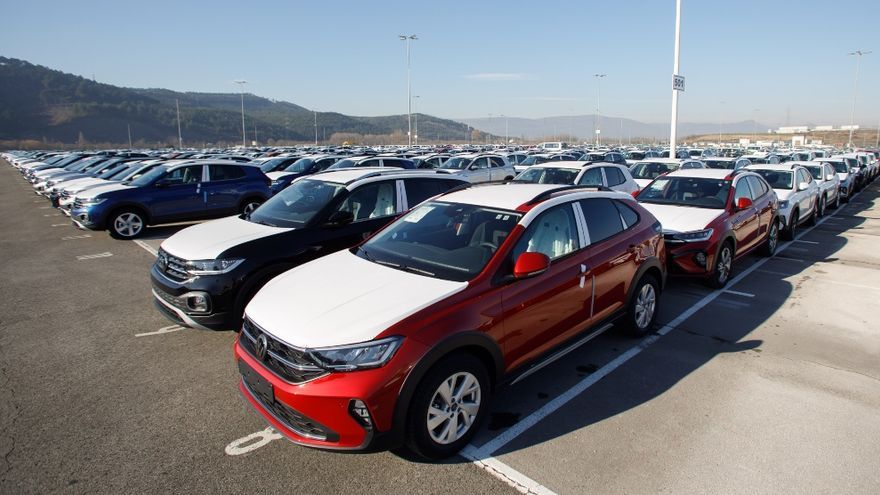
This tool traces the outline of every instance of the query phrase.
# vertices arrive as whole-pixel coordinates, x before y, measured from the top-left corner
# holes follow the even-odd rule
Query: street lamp
[[[419,134],[418,127],[418,99],[421,97],[418,95],[412,95],[412,98],[416,100],[415,103],[415,116],[414,137],[414,141],[416,146],[418,146],[418,138]]]
[[[873,51],[867,51],[857,50],[848,54],[851,56],[857,56],[857,61],[853,94],[849,135],[848,146],[852,148],[853,147],[854,115],[857,94],[859,74],[861,56],[869,54]]]
[[[597,74],[593,74],[597,81],[597,98],[595,135],[596,133],[596,145],[598,148],[600,141],[600,107],[599,103],[600,93],[600,85],[601,79],[607,76],[607,74]]]
[[[410,43],[413,40],[418,40],[417,36],[413,34],[414,35],[399,35],[399,39],[406,42],[407,72],[407,88],[408,110],[408,145],[412,147],[412,135],[411,108],[412,104],[411,87],[411,81],[410,74],[411,70]]]
[[[757,141],[756,139],[757,119],[757,115],[760,110],[756,108],[752,111],[754,112],[753,123],[753,127],[752,140],[756,145]]]
[[[243,97],[244,85],[248,83],[246,80],[236,80],[233,82],[240,86],[241,94],[241,105],[242,127],[242,147],[245,148],[246,146],[246,138],[245,123],[244,106]]]
[[[670,138],[670,152],[669,157],[674,158],[677,156],[676,147],[679,91],[673,83],[672,96],[671,127]],[[680,39],[681,17],[681,0],[676,0],[675,30],[674,47],[674,55],[673,76],[674,80],[679,75],[680,63]]]
[[[719,114],[719,125],[718,138],[718,142],[719,148],[721,147],[722,139],[722,123],[723,109]],[[721,100],[723,101],[720,101],[720,105],[724,105],[725,101]]]
[[[505,118],[505,141],[504,143],[505,147],[508,146],[509,142],[509,117],[503,114],[502,113],[501,117]]]

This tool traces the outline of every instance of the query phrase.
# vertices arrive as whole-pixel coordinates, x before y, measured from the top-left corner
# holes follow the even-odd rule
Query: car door
[[[471,161],[471,162],[467,169],[467,174],[471,182],[486,182],[491,180],[488,157],[478,157]]]
[[[238,210],[238,203],[242,196],[242,181],[246,175],[239,165],[208,165],[208,174],[207,181],[202,184],[202,192],[206,205],[206,215],[220,215],[226,213],[232,214]]]
[[[753,197],[753,203],[758,212],[758,229],[756,241],[760,242],[765,236],[771,224],[774,220],[774,216],[773,207],[774,199],[772,194],[770,194],[771,189],[761,177],[750,174],[747,178]]]
[[[798,190],[797,194],[801,218],[805,218],[809,216],[813,210],[817,194],[817,189],[811,175],[805,169],[799,168],[796,171],[796,182],[793,186]],[[803,190],[799,190],[802,183],[807,183],[807,188]]]
[[[822,166],[824,178],[828,185],[828,200],[833,202],[839,195],[839,180],[833,167],[829,164],[823,162]]]
[[[591,306],[592,279],[585,274],[588,265],[583,234],[579,229],[576,214],[577,203],[567,202],[550,208],[535,218],[511,251],[508,262],[510,271],[518,256],[524,252],[540,252],[551,258],[551,264],[547,272],[532,278],[515,281],[505,286],[502,292],[502,303],[505,315],[504,325],[505,333],[504,351],[507,357],[508,369],[512,369],[540,355],[560,343],[574,331],[579,330],[587,323]]]
[[[402,211],[400,199],[403,193],[403,180],[385,179],[363,184],[350,191],[346,198],[333,209],[316,227],[315,239],[310,249],[316,253],[327,254],[356,245],[392,220]],[[354,218],[349,224],[338,226],[330,226],[325,223],[337,212],[350,212]]]
[[[589,245],[587,249],[588,260],[586,273],[591,278],[593,290],[593,302],[588,319],[594,323],[601,321],[625,306],[628,287],[635,275],[637,268],[635,246],[630,246],[629,238],[621,233],[634,224],[627,224],[622,217],[620,210],[615,201],[609,198],[588,198],[580,201]]]
[[[204,165],[189,165],[175,168],[169,171],[154,184],[148,203],[153,223],[159,223],[172,220],[184,220],[200,218],[205,215],[205,202],[201,187],[203,182]]]
[[[730,220],[736,241],[736,247],[737,253],[751,248],[758,238],[759,224],[759,214],[757,206],[754,203],[754,196],[746,176],[745,177],[740,176],[734,185],[734,192],[733,201],[730,207]],[[737,205],[741,198],[745,198],[753,203],[746,208],[740,210]]]

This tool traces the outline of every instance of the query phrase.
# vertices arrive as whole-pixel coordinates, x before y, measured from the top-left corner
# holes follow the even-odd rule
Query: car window
[[[504,162],[502,158],[493,156],[494,157],[489,157],[490,163],[492,167],[502,167],[504,166]]]
[[[163,179],[166,180],[173,185],[196,183],[201,182],[202,176],[202,165],[192,165],[194,166],[189,166],[177,168],[167,173]]]
[[[609,187],[619,185],[625,183],[626,179],[623,173],[618,168],[614,167],[604,167],[605,175],[607,180],[607,184]]]
[[[453,181],[434,179],[421,178],[421,179],[410,178],[404,180],[404,182],[408,206],[411,208],[430,198],[446,191],[458,183]]]
[[[512,251],[512,260],[514,261],[524,252],[539,252],[545,254],[552,260],[562,257],[580,248],[578,230],[571,203],[565,203],[549,209],[537,217],[529,226]]]
[[[484,169],[488,168],[488,158],[486,157],[480,157],[472,161],[471,166],[477,165],[476,166],[477,169]]]
[[[603,179],[601,171],[602,167],[594,167],[586,170],[579,180],[577,185],[594,186],[603,186]]]
[[[617,208],[625,224],[625,228],[627,229],[638,223],[639,217],[635,210],[621,201],[615,200],[613,202]]]
[[[752,192],[747,180],[739,180],[735,186],[734,197],[734,204],[737,204],[740,198],[744,198],[753,199]]]
[[[752,194],[752,199],[757,199],[763,196],[768,192],[769,188],[762,180],[757,177],[753,176],[749,176],[745,178],[748,180],[749,184]]]
[[[356,164],[357,167],[376,167],[381,166],[380,161],[380,159],[373,159],[371,160],[366,160]]]
[[[352,213],[354,221],[358,221],[394,215],[397,210],[397,198],[395,181],[381,181],[364,185],[354,190],[344,202],[339,206],[338,211],[348,211]]]
[[[624,229],[623,223],[620,212],[611,199],[605,198],[592,198],[580,201],[586,222],[590,243],[593,244],[600,242],[620,232]]]
[[[233,180],[243,178],[246,174],[239,166],[223,165],[209,165],[209,176],[211,181]]]

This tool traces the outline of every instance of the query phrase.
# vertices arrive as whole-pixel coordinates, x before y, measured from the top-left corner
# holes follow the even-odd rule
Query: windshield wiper
[[[381,260],[376,260],[371,258],[367,255],[370,260],[378,264],[387,266],[404,271],[428,276],[432,277],[436,277],[436,274],[428,271],[413,267],[397,263]]]

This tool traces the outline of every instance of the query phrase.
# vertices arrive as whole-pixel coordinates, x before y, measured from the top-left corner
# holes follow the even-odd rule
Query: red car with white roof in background
[[[776,195],[764,179],[754,172],[717,169],[678,170],[659,177],[645,187],[635,198],[660,221],[667,247],[670,273],[702,277],[713,287],[720,288],[726,285],[732,272],[733,261],[762,246],[765,255],[772,255],[776,250],[781,226]]]
[[[451,456],[467,444],[486,415],[491,394],[502,383],[515,381],[538,370],[547,360],[574,349],[619,321],[635,336],[647,334],[653,326],[665,277],[665,248],[658,221],[627,194],[580,187],[514,183],[478,186],[437,196],[412,210],[358,247],[299,266],[273,279],[250,301],[234,352],[242,377],[240,388],[248,402],[278,430],[296,443],[321,448],[352,450],[403,444],[427,459]]]

